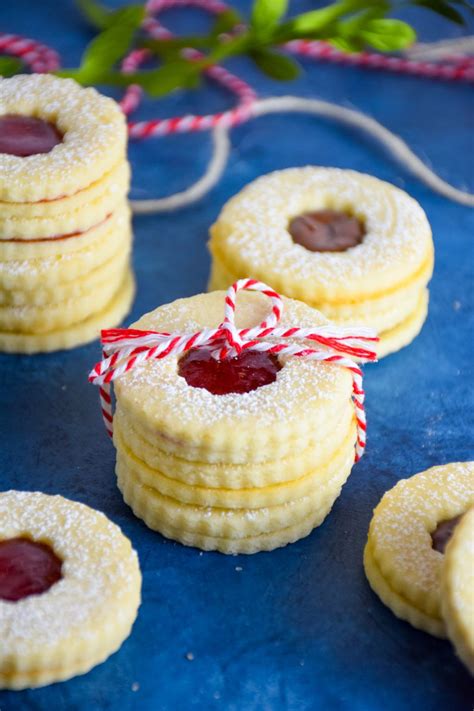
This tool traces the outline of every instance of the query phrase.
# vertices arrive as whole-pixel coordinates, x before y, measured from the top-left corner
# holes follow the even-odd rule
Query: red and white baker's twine
[[[288,328],[278,327],[284,303],[279,294],[265,284],[254,279],[240,279],[228,289],[225,299],[223,322],[215,329],[206,328],[193,334],[168,333],[133,329],[110,329],[102,331],[103,358],[89,374],[89,381],[99,386],[102,415],[108,434],[113,435],[113,415],[111,393],[111,384],[118,378],[149,360],[159,360],[170,355],[177,356],[195,348],[211,350],[215,358],[220,359],[235,356],[245,350],[261,351],[295,357],[302,357],[347,368],[351,372],[353,383],[352,393],[358,432],[355,453],[356,462],[363,455],[366,444],[366,421],[362,369],[351,358],[357,358],[359,362],[376,361],[376,353],[374,347],[378,339],[372,330],[360,327],[356,333],[347,328],[336,327],[332,325],[312,328],[301,328],[297,326]],[[269,297],[272,303],[272,309],[267,318],[256,327],[238,330],[235,324],[236,296],[239,290],[257,291]],[[312,348],[302,341],[312,341],[323,348]]]
[[[60,66],[60,59],[58,53],[54,50],[34,40],[11,34],[0,33],[0,52],[14,56],[22,60],[33,72],[42,73],[56,71]]]
[[[323,60],[335,63],[371,69],[379,69],[397,73],[404,73],[422,77],[458,81],[474,81],[474,65],[471,57],[451,56],[443,59],[443,63],[410,59],[400,56],[389,56],[373,52],[346,53],[323,41],[295,40],[286,44],[284,48],[292,53],[318,60]]]
[[[443,58],[443,62],[414,60],[406,57],[388,56],[373,52],[345,53],[322,41],[296,40],[285,44],[284,48],[290,52],[310,58],[349,65],[454,81],[474,81],[474,61],[472,57],[457,54]],[[145,138],[164,135],[208,130],[218,127],[230,128],[252,117],[254,107],[258,99],[257,94],[248,83],[219,66],[215,65],[206,69],[206,74],[238,97],[237,105],[229,110],[213,114],[181,116],[128,123],[131,138]],[[60,65],[59,55],[52,49],[38,42],[15,35],[0,33],[0,51],[21,58],[33,72],[57,71]],[[165,39],[173,37],[172,33],[161,24],[157,17],[161,12],[174,8],[196,7],[212,14],[218,15],[228,10],[228,6],[219,0],[148,0],[143,28],[153,39]],[[133,73],[152,55],[147,49],[139,49],[131,52],[122,62],[122,72]],[[121,103],[122,110],[128,115],[139,107],[143,92],[139,85],[128,86]],[[195,49],[185,49],[182,54],[190,59],[199,60],[203,55]]]
[[[133,138],[143,138],[172,134],[208,130],[219,126],[232,127],[250,117],[252,107],[258,96],[249,84],[220,66],[214,65],[205,70],[206,75],[230,91],[238,97],[238,104],[232,109],[214,114],[191,115],[129,123],[129,135]],[[228,8],[225,4],[212,0],[149,0],[146,4],[147,15],[143,24],[143,28],[151,38],[160,40],[173,38],[173,34],[158,21],[157,15],[164,10],[176,7],[196,7],[214,14],[220,14]],[[152,55],[147,49],[132,52],[123,60],[122,67],[123,73],[133,73],[137,68]],[[121,103],[122,109],[127,115],[136,109],[142,97],[142,89],[137,85],[132,85],[126,91]],[[200,60],[204,55],[197,50],[190,48],[182,51],[183,56],[191,60]]]
[[[231,145],[227,135],[232,127],[244,121],[269,113],[292,111],[322,115],[366,131],[385,146],[406,168],[439,194],[462,204],[474,206],[474,198],[471,193],[454,187],[435,174],[396,136],[370,117],[337,104],[298,97],[275,97],[271,99],[259,99],[251,86],[222,67],[215,65],[205,71],[209,77],[238,96],[237,105],[231,109],[213,114],[176,116],[129,123],[129,135],[135,139],[211,130],[213,139],[213,156],[204,174],[198,181],[182,192],[164,198],[136,200],[131,201],[133,212],[149,214],[176,209],[190,204],[204,195],[216,184],[224,169]],[[474,81],[474,57],[469,54],[471,45],[466,45],[467,51],[451,42],[448,49],[436,46],[432,51],[435,58],[443,61],[425,61],[416,58],[417,46],[414,51],[415,58],[391,56],[368,52],[347,54],[322,41],[297,40],[282,46],[288,51],[314,59],[433,78],[455,81]],[[19,57],[35,72],[56,71],[60,66],[60,59],[55,51],[40,43],[14,35],[0,33],[0,51]],[[171,33],[157,19],[158,13],[171,8],[196,7],[217,15],[229,8],[219,0],[148,0],[143,28],[153,38],[162,39],[172,37]],[[121,103],[122,110],[128,115],[139,107],[143,92],[139,85],[128,86]],[[152,55],[147,49],[138,49],[131,52],[124,60],[121,68],[124,73],[132,73]],[[184,49],[183,55],[197,61],[202,55],[194,49]],[[430,45],[420,45],[421,56],[430,49]]]

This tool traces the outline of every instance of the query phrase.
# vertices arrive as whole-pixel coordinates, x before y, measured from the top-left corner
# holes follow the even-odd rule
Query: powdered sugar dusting
[[[439,522],[463,513],[474,503],[474,462],[464,462],[435,467],[400,482],[383,497],[372,522],[369,537],[377,560],[389,567],[398,582],[403,581],[404,594],[412,597],[421,594],[425,595],[430,594],[438,598],[439,578],[443,556],[432,548],[431,533]]]
[[[30,201],[26,194],[31,191],[31,202],[40,199],[38,195],[49,198],[74,192],[97,180],[117,163],[118,158],[124,155],[126,143],[126,130],[125,119],[117,104],[111,99],[102,96],[93,88],[84,89],[71,80],[57,78],[50,75],[19,75],[9,79],[0,79],[0,115],[10,113],[40,117],[55,124],[63,135],[63,141],[48,153],[34,155],[24,158],[0,153],[0,197],[7,200]]]

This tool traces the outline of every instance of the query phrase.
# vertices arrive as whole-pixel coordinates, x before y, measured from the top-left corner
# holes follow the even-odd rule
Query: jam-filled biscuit
[[[209,289],[218,289],[248,274],[271,284],[277,291],[306,302],[337,323],[356,323],[373,327],[379,334],[378,355],[382,356],[399,349],[416,337],[426,317],[428,300],[427,285],[432,274],[434,253],[430,226],[419,204],[398,188],[369,176],[347,170],[307,167],[284,170],[261,177],[246,187],[225,205],[211,231],[210,246],[212,265]]]
[[[127,504],[152,528],[185,544],[228,553],[250,553],[282,546],[305,535],[322,522],[330,510],[353,466],[356,435],[351,372],[325,363],[249,350],[227,360],[214,360],[209,350],[196,350],[138,364],[115,381],[117,411],[114,421],[114,442],[117,449],[117,478]],[[133,328],[174,333],[190,333],[217,326],[222,321],[225,293],[217,292],[183,299],[161,307],[141,318]],[[237,329],[259,325],[268,314],[268,300],[260,293],[239,292],[236,313]],[[313,327],[328,323],[326,318],[303,303],[283,298],[284,310],[279,326]]]
[[[0,627],[2,631],[0,650],[0,688],[18,689],[41,686],[87,672],[117,650],[130,633],[140,602],[141,577],[136,553],[118,527],[100,513],[86,506],[61,497],[29,492],[10,491],[0,494]]]
[[[0,201],[18,203],[53,200],[74,194],[102,178],[122,160],[126,147],[127,135],[125,118],[115,101],[101,95],[93,88],[84,89],[71,79],[59,79],[53,75],[22,75],[0,80]]]
[[[459,656],[474,676],[474,506],[462,516],[447,546],[445,554],[445,562],[442,574],[442,611],[448,634]]]
[[[371,586],[385,604],[399,617],[408,621],[414,626],[440,637],[446,637],[446,628],[442,611],[441,578],[445,560],[444,548],[460,518],[474,503],[474,462],[463,462],[434,467],[407,479],[399,481],[393,489],[386,493],[374,511],[364,555],[365,571]]]

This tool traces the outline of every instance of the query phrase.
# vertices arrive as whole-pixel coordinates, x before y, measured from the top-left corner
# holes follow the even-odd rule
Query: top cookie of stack
[[[73,81],[46,75],[22,75],[0,81],[0,350],[18,352],[46,351],[74,346],[96,338],[101,328],[116,325],[128,311],[133,291],[133,284],[128,265],[131,246],[130,212],[127,203],[130,171],[126,156],[127,135],[125,119],[117,104],[92,89],[84,89]]]

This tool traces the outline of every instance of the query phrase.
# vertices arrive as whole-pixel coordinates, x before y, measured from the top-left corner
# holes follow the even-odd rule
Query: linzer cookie
[[[282,546],[305,536],[324,520],[366,444],[361,370],[352,359],[373,360],[374,335],[366,329],[356,333],[333,327],[321,314],[301,302],[279,297],[272,289],[254,280],[242,280],[225,292],[202,294],[163,306],[141,318],[132,328],[106,331],[102,337],[105,358],[91,371],[90,380],[100,386],[104,420],[116,446],[118,486],[136,515],[165,536],[193,546],[230,553],[252,553]],[[115,383],[117,410],[112,418],[110,385]]]
[[[445,552],[445,563],[442,574],[442,610],[448,635],[454,645],[459,657],[474,676],[474,508],[470,508],[459,521]]]
[[[135,291],[129,265],[132,237],[127,195],[131,173],[126,158],[126,127],[124,117],[116,103],[91,89],[84,89],[72,81],[45,75],[29,75],[0,80],[0,350],[31,353],[72,347],[96,338],[102,327],[110,327],[120,322],[129,309]]]
[[[141,577],[136,553],[118,527],[100,513],[84,505],[56,496],[27,492],[10,491],[0,494],[0,627],[2,631],[0,650],[0,688],[18,689],[41,686],[85,673],[117,650],[130,633],[140,602]]]
[[[439,465],[400,482],[384,496],[374,512],[364,556],[365,569],[370,585],[388,607],[399,617],[408,621],[414,626],[440,637],[445,637],[447,633],[443,609],[442,578],[445,573],[445,551],[450,549],[450,538],[456,531],[462,516],[474,503],[474,462]],[[446,560],[452,571],[447,573],[450,580],[454,580],[453,565]],[[452,592],[462,597],[464,593],[458,588],[450,587]]]
[[[378,356],[384,356],[408,344],[419,332],[427,315],[428,301],[427,285],[433,270],[433,245],[430,227],[422,208],[404,192],[387,183],[353,171],[327,168],[307,167],[280,171],[261,177],[246,187],[225,205],[211,231],[210,247],[212,262],[209,290],[218,289],[249,273],[269,283],[281,293],[309,304],[340,325],[354,323],[370,326],[379,333]]]

